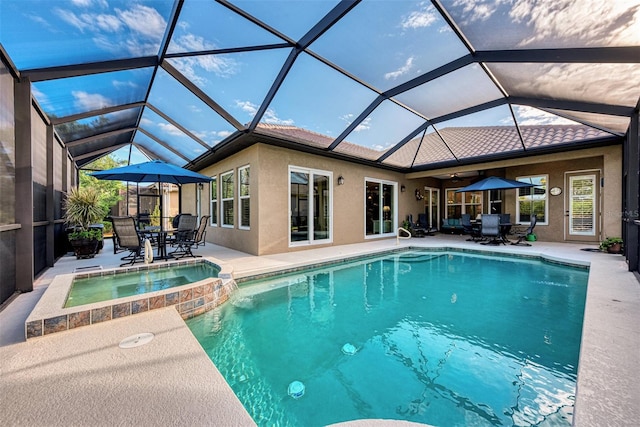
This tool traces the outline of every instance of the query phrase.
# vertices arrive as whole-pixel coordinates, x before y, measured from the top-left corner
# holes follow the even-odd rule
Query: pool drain
[[[299,381],[294,381],[289,384],[288,389],[288,393],[292,398],[297,399],[303,396],[305,392],[305,387],[303,383]]]
[[[346,355],[354,355],[357,351],[357,350],[355,346],[349,343],[345,343],[342,348],[342,352]]]
[[[124,339],[119,343],[119,347],[123,349],[128,349],[138,347],[146,344],[153,340],[155,334],[151,333],[138,333],[140,334],[133,335]]]

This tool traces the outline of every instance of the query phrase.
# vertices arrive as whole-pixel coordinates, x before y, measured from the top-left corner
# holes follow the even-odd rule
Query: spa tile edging
[[[107,321],[170,306],[174,306],[184,320],[204,313],[217,307],[227,301],[237,286],[230,272],[223,267],[217,278],[207,278],[193,283],[159,291],[75,307],[63,308],[64,301],[60,304],[62,292],[66,301],[73,278],[99,277],[110,274],[119,274],[121,270],[58,276],[60,281],[58,295],[53,296],[54,304],[53,309],[33,310],[25,322],[25,339],[30,339]],[[151,265],[126,269],[127,272],[159,268]],[[183,261],[174,265],[190,264],[194,261]]]
[[[227,301],[233,291],[237,286],[233,280],[224,281],[220,278],[211,278],[197,282],[177,291],[173,289],[169,292],[163,294],[140,298],[130,301],[113,303],[100,307],[85,310],[81,305],[77,311],[42,319],[28,320],[25,325],[26,331],[26,338],[29,339],[103,322],[173,305],[185,320],[204,313],[217,307]]]

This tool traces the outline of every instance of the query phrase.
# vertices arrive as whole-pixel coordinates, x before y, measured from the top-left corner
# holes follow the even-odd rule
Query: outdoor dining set
[[[499,245],[504,244],[531,246],[526,240],[527,236],[531,235],[536,224],[537,218],[535,214],[531,216],[531,222],[528,228],[524,230],[522,229],[513,230],[511,221],[510,214],[486,214],[478,215],[475,220],[472,220],[469,214],[462,214],[461,223],[463,227],[463,233],[470,236],[467,241],[479,242],[486,245],[491,244]],[[517,239],[514,242],[508,239],[512,233]]]
[[[166,230],[160,227],[146,226],[140,227],[133,216],[116,216],[110,218],[113,225],[113,234],[114,252],[128,250],[129,254],[121,258],[125,262],[121,266],[142,262],[149,263],[159,260],[179,259],[186,257],[200,257],[192,252],[192,250],[205,244],[206,228],[210,215],[203,215],[198,222],[198,217],[190,214],[180,214],[174,217],[172,223],[172,229]],[[174,249],[168,253],[168,247]],[[152,253],[155,246],[156,254]]]

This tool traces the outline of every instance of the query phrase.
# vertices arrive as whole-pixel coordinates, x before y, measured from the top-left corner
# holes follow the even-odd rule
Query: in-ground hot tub
[[[201,314],[216,307],[226,301],[233,290],[237,288],[229,267],[206,258],[194,260],[178,261],[160,265],[154,264],[105,270],[95,272],[59,275],[55,277],[25,322],[25,335],[28,339],[89,325],[169,306],[175,306],[181,316],[185,319]],[[137,283],[147,283],[150,277],[168,276],[162,273],[173,270],[188,271],[190,266],[195,270],[202,270],[206,263],[206,270],[217,273],[215,277],[205,277],[199,280],[189,281],[188,277],[199,277],[188,274],[178,274],[163,284],[132,285],[140,289],[129,289],[124,293],[113,290],[110,297],[106,294],[105,287],[96,282],[98,298],[85,299],[87,295],[81,295],[69,300],[73,283],[76,279],[86,285],[96,280],[104,279],[116,283],[113,279],[121,275],[127,288],[131,288],[131,273],[141,276]],[[74,299],[80,301],[80,305],[72,303]]]

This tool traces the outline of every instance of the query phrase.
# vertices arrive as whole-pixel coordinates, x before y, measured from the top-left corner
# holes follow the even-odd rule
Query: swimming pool
[[[258,425],[324,425],[356,419],[376,418],[405,420],[435,425],[571,425],[588,270],[529,259],[487,256],[468,252],[420,252],[414,251],[292,274],[283,277],[242,284],[231,303],[186,321],[191,330]],[[288,395],[288,386],[297,380],[304,385],[304,394],[297,399]],[[353,344],[355,354],[342,350]]]
[[[115,274],[105,275],[101,273],[97,273],[74,279],[64,307],[73,307],[97,302],[110,300],[168,289],[199,281],[208,278],[217,278],[220,271],[220,267],[208,261],[181,265],[167,265],[157,268],[149,268],[141,270],[117,272]]]

